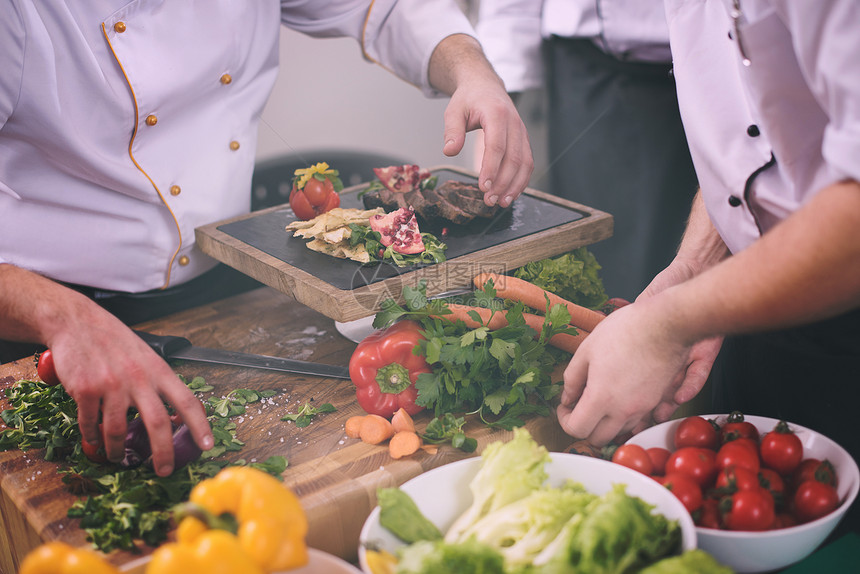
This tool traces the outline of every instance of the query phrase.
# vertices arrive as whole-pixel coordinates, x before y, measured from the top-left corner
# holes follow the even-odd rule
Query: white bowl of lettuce
[[[396,488],[379,490],[379,505],[371,513],[360,534],[359,560],[364,573],[428,574],[432,572],[574,572],[640,571],[657,573],[678,571],[725,572],[710,556],[696,550],[696,530],[690,516],[678,499],[653,479],[625,467],[600,459],[565,453],[548,453],[523,429],[516,429],[511,441],[488,444],[480,457],[459,461],[430,470]],[[669,567],[673,561],[677,569],[655,569],[662,562]]]

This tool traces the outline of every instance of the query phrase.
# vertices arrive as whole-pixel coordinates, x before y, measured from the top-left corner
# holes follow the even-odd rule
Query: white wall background
[[[347,38],[325,39],[311,38],[282,27],[280,53],[281,62],[279,76],[271,97],[263,113],[258,140],[257,160],[305,151],[335,148],[390,154],[426,167],[441,165],[454,165],[473,170],[476,134],[469,134],[463,153],[451,159],[442,153],[443,125],[442,115],[448,99],[426,99],[418,88],[406,83],[382,68],[363,59],[357,41]]]

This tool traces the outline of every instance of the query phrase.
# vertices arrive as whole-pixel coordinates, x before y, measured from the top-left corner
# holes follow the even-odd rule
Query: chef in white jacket
[[[198,402],[167,365],[115,316],[98,305],[119,300],[145,308],[168,299],[187,306],[203,303],[201,292],[223,280],[214,262],[194,246],[195,227],[248,212],[258,120],[277,75],[279,25],[317,36],[353,36],[366,56],[431,95],[451,95],[445,118],[443,153],[454,155],[463,147],[466,131],[482,127],[492,143],[483,157],[479,180],[487,202],[507,205],[526,187],[533,162],[525,129],[498,76],[491,70],[465,16],[455,2],[330,0],[171,2],[113,0],[61,1],[4,0],[0,20],[0,331],[0,339],[39,343],[52,349],[58,377],[78,405],[79,424],[85,441],[100,444],[98,419],[104,417],[104,443],[110,460],[122,458],[128,407],[136,406],[149,430],[156,472],[163,475],[172,471],[171,435],[163,400],[177,407],[203,450],[214,441]]]
[[[860,439],[855,420],[860,398],[860,129],[860,6],[855,0],[797,2],[793,0],[667,0],[667,15],[681,112],[701,187],[679,252],[671,264],[634,303],[610,315],[584,342],[568,366],[558,416],[567,433],[602,445],[620,434],[666,418],[700,389],[721,346],[712,374],[716,411],[734,410],[784,419],[825,433],[860,460]],[[845,522],[856,529],[858,511],[852,511]]]
[[[674,257],[696,189],[696,179],[681,122],[672,71],[663,0],[481,0],[476,28],[486,54],[512,94],[538,88],[546,90],[547,173],[535,173],[535,186],[548,192],[613,214],[614,228],[612,237],[588,247],[602,266],[600,274],[609,295],[633,300]]]

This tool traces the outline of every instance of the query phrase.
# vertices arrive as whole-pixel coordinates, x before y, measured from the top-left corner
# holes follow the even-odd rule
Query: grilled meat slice
[[[493,206],[489,206],[484,203],[483,194],[476,184],[467,183],[451,180],[445,182],[436,189],[436,193],[444,198],[449,202],[472,216],[482,218],[492,218],[500,209],[498,205]]]

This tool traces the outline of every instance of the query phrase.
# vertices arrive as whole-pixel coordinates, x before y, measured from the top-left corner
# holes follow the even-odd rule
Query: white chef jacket
[[[809,200],[821,188],[844,179],[860,180],[860,4],[855,0],[741,0],[737,30],[732,19],[733,0],[665,0],[681,114],[706,207],[716,227],[732,252],[739,252]]]
[[[359,40],[365,58],[375,61],[431,95],[436,95],[427,82],[431,52],[446,35],[474,32],[458,5],[448,0],[430,3],[419,0],[211,0],[204,2],[141,0],[6,0],[0,13],[0,260],[61,280],[108,290],[139,292],[188,281],[216,264],[194,246],[195,227],[248,212],[259,117],[277,76],[279,23],[315,36],[351,36]],[[308,69],[308,79],[315,79],[319,72]]]
[[[621,60],[651,62],[668,62],[670,58],[667,28],[662,0],[480,0],[476,30],[485,52],[510,93],[543,86],[543,64],[540,54],[540,40],[553,36],[590,39],[605,52]]]

